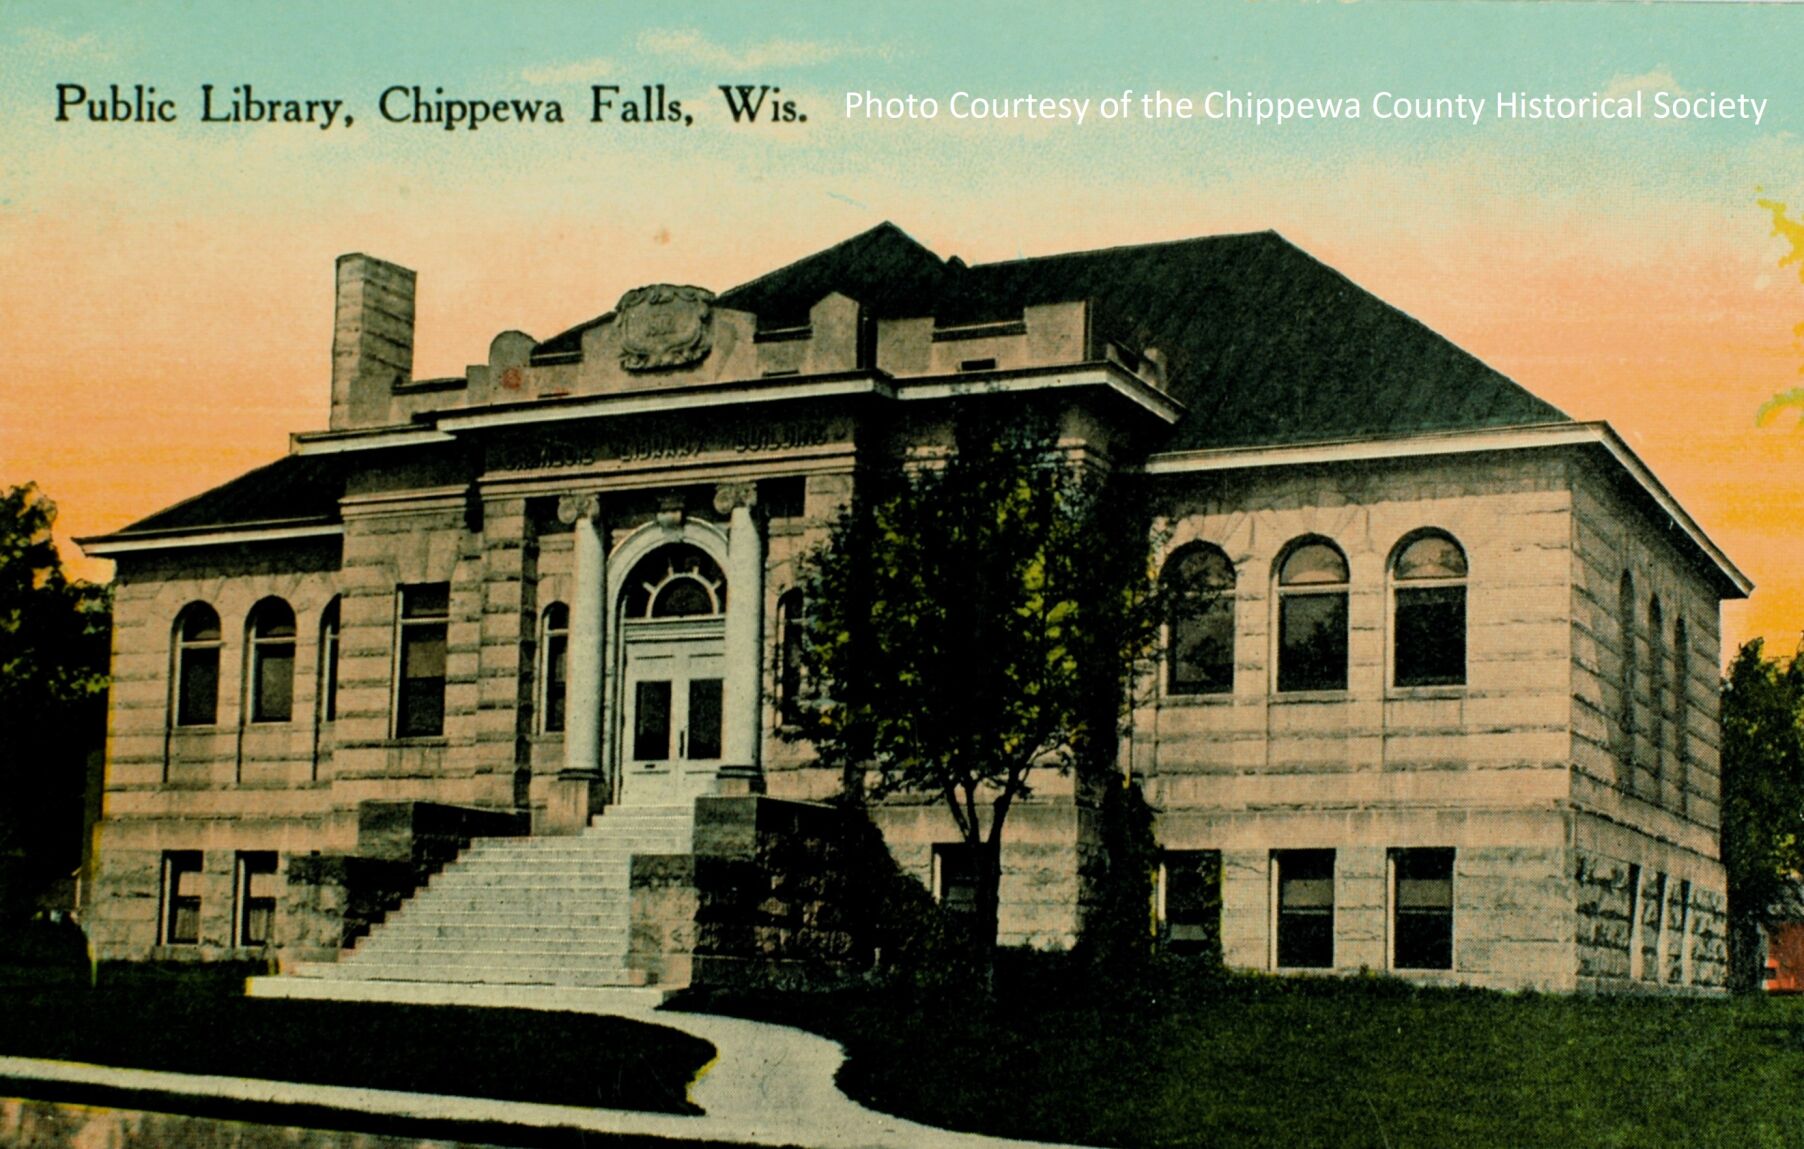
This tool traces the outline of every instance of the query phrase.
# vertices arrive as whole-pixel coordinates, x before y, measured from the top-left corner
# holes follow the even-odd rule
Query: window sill
[[[1235,700],[1235,694],[1231,691],[1203,693],[1177,693],[1165,692],[1160,695],[1160,704],[1164,706],[1219,706],[1229,704]]]
[[[1441,699],[1458,699],[1467,697],[1469,687],[1465,684],[1442,684],[1438,685],[1404,686],[1392,686],[1386,689],[1386,700]]]
[[[386,745],[397,747],[446,747],[450,745],[450,739],[444,735],[416,735],[414,736],[397,736],[387,740]]]
[[[1271,703],[1279,705],[1290,704],[1315,704],[1345,702],[1351,700],[1351,692],[1345,688],[1336,690],[1326,690],[1274,692],[1270,697]],[[1297,968],[1315,968],[1313,967],[1293,967]]]

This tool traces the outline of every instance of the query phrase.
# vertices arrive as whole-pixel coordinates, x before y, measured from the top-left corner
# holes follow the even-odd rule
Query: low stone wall
[[[692,855],[636,855],[632,864],[629,966],[657,985],[766,986],[834,981],[868,964],[871,946],[858,927],[856,876],[860,869],[849,856],[858,840],[847,813],[828,806],[750,795],[700,797],[696,803]]]

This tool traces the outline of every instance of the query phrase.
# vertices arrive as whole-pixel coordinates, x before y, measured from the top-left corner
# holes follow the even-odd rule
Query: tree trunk
[[[1000,817],[993,826],[987,841],[983,840],[981,830],[977,831],[978,842],[974,843],[977,860],[975,904],[968,937],[972,969],[986,995],[994,991],[995,956],[999,927],[999,910],[1001,822]]]

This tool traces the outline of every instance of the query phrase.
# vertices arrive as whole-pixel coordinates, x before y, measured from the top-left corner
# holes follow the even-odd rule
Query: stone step
[[[367,950],[358,949],[344,959],[346,964],[405,964],[539,970],[625,966],[628,947],[623,936],[610,947],[598,948],[573,945],[562,947],[534,942],[531,949],[509,949],[492,938],[465,946],[453,940],[441,940],[435,944],[377,946]]]
[[[456,891],[467,894],[474,889],[560,889],[565,892],[580,889],[626,889],[626,871],[622,869],[533,869],[493,871],[489,869],[465,869],[459,873],[441,873],[426,886],[426,897],[438,891]]]
[[[572,929],[616,928],[626,921],[623,898],[618,904],[597,903],[598,908],[582,911],[559,910],[551,913],[534,913],[531,907],[509,905],[505,907],[478,909],[455,909],[414,902],[389,915],[382,926],[383,930],[400,926],[434,926],[459,922],[482,928],[517,929],[548,925]]]
[[[629,935],[625,924],[584,928],[561,925],[495,926],[458,922],[417,924],[397,922],[379,933],[359,940],[356,952],[366,952],[380,945],[430,945],[452,940],[463,943],[480,944],[482,948],[501,948],[515,942],[523,949],[572,947],[611,948],[617,943],[623,948]]]
[[[510,910],[529,911],[523,900],[529,891],[497,887],[467,889],[467,891],[443,890],[402,906],[397,912],[404,915],[410,908],[425,905],[438,911],[502,913]],[[623,905],[625,889],[610,890],[573,890],[547,889],[531,891],[529,912],[542,919],[546,914],[616,912],[623,917],[627,912]]]
[[[303,963],[294,970],[294,976],[334,980],[359,981],[363,980],[468,984],[559,985],[590,986],[637,986],[646,984],[645,973],[620,967],[566,968],[539,970],[502,967],[490,968],[433,965],[417,963],[342,963]]]

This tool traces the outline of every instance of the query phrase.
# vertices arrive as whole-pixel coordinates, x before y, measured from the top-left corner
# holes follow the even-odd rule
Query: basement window
[[[236,933],[235,944],[244,947],[259,947],[268,945],[272,941],[277,898],[276,889],[277,857],[274,851],[240,852],[237,856],[235,895],[237,909],[234,919]]]
[[[166,945],[197,945],[200,939],[202,852],[193,850],[165,851],[162,863],[162,943]]]
[[[1158,877],[1157,907],[1164,949],[1177,954],[1220,954],[1221,856],[1219,850],[1190,851],[1166,851],[1162,854]]]
[[[1398,970],[1449,970],[1453,968],[1453,850],[1441,847],[1392,850],[1392,965]]]
[[[966,842],[936,844],[933,848],[933,886],[936,898],[944,908],[956,912],[967,913],[976,911],[978,872],[976,851]]]
[[[1334,872],[1335,852],[1331,850],[1284,850],[1273,853],[1276,894],[1276,913],[1275,963],[1278,968],[1331,968],[1333,964],[1334,934]]]

